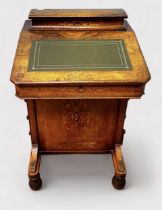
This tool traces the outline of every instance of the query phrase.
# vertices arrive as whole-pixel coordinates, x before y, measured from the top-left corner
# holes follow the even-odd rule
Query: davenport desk
[[[125,185],[126,170],[122,154],[121,148],[125,131],[123,128],[126,114],[127,103],[129,99],[139,98],[143,95],[146,82],[151,78],[134,32],[126,20],[127,16],[124,10],[119,9],[107,10],[34,10],[30,11],[29,18],[25,23],[21,31],[11,76],[11,81],[15,84],[16,90],[16,96],[26,101],[28,113],[27,119],[29,120],[31,140],[32,146],[28,172],[30,189],[36,190],[40,188],[42,184],[39,172],[40,166],[40,159],[42,154],[65,153],[111,153],[115,170],[115,174],[112,180],[113,186],[117,189],[122,189]]]

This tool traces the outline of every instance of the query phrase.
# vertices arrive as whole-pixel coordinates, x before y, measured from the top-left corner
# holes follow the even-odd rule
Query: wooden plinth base
[[[112,179],[112,184],[114,187],[114,188],[119,190],[124,188],[124,187],[126,183],[125,177],[126,179],[126,170],[123,158],[120,144],[116,144],[115,147],[114,151],[112,151],[112,156],[115,172],[115,174]],[[29,185],[32,190],[39,190],[42,186],[42,180],[41,180],[39,171],[40,169],[40,154],[38,150],[38,145],[36,144],[34,145],[32,145],[32,149],[30,157],[29,167],[28,171],[29,181]]]

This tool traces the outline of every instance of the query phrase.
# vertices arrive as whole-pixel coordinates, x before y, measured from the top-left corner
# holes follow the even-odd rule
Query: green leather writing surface
[[[123,40],[78,40],[73,41],[71,40],[67,40],[51,41],[41,40],[39,41],[33,41],[31,51],[29,62],[29,71],[44,71],[67,70],[124,70],[131,70],[131,65],[127,50]]]

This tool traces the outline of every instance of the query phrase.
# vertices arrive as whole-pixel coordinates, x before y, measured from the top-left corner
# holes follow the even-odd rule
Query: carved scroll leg
[[[122,154],[121,146],[120,144],[117,144],[115,145],[115,149],[112,153],[113,165],[114,163],[115,174],[113,178],[112,179],[112,185],[115,187],[113,188],[119,189],[123,189],[126,183],[126,179],[125,181],[126,175],[126,170],[124,160]]]
[[[29,185],[32,190],[36,190],[40,189],[42,185],[42,181],[40,177],[39,171],[40,167],[40,159],[41,157],[38,151],[38,146],[37,144],[33,144],[32,147],[30,158],[29,166],[28,171],[29,181]]]

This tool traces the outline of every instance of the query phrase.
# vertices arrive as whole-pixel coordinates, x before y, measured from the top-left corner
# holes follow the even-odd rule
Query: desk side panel
[[[39,150],[45,152],[86,152],[109,151],[115,148],[114,147],[116,136],[117,125],[120,108],[120,100],[35,100],[38,131],[39,141]]]

